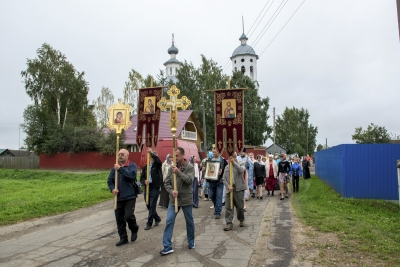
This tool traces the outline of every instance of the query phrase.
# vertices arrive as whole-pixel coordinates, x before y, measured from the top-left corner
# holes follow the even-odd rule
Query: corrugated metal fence
[[[350,144],[348,145],[340,145],[326,150],[320,151],[315,154],[315,169],[316,175],[324,181],[343,197],[350,198],[378,199],[391,200],[399,200],[397,169],[396,163],[400,156],[400,144]]]
[[[0,168],[17,169],[39,169],[40,165],[40,158],[39,156],[31,155],[33,156],[17,157],[0,157]]]

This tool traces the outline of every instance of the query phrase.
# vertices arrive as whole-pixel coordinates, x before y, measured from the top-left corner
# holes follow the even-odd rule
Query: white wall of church
[[[249,77],[254,81],[257,81],[257,60],[255,56],[244,55],[240,55],[233,58],[232,59],[232,63],[233,71],[236,71],[241,70],[242,72],[242,68],[243,66],[245,70],[244,74]]]

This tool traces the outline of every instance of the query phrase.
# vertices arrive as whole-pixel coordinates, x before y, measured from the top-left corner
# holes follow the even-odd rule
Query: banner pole
[[[118,159],[119,147],[119,143],[120,133],[117,133],[116,151],[116,164],[118,164]],[[118,173],[119,172],[115,171],[115,189],[118,189]],[[117,208],[117,196],[114,196],[114,210],[118,209]]]
[[[229,165],[230,181],[230,188],[233,188],[233,181],[232,166],[232,162],[230,161]],[[230,192],[230,201],[231,209],[233,209],[233,192],[234,191]]]
[[[146,177],[146,181],[149,181],[150,169],[150,155],[147,151],[147,168]],[[149,203],[149,185],[146,185],[146,205],[150,204]]]
[[[175,154],[176,148],[176,143],[175,138],[176,128],[173,128],[171,129],[173,141],[173,163],[175,167],[176,165],[176,152]],[[173,180],[174,186],[174,191],[178,190],[177,189],[176,174],[177,173],[173,173],[173,177],[174,181]],[[178,201],[177,196],[174,201],[175,201],[175,212],[178,213]]]

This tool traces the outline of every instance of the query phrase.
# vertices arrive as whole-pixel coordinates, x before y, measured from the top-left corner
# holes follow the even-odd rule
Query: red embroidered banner
[[[139,90],[138,109],[138,116],[137,131],[136,140],[138,147],[141,147],[143,138],[145,138],[145,143],[146,147],[157,146],[158,140],[159,129],[160,115],[161,117],[160,110],[156,103],[161,99],[162,95],[162,87],[154,87],[152,88],[144,88]]]
[[[215,90],[215,126],[216,148],[221,155],[224,150],[230,156],[235,152],[241,152],[244,145],[244,94],[244,89],[223,89],[219,90]]]

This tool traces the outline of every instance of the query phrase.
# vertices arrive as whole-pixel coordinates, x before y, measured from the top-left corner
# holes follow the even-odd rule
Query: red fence
[[[43,169],[111,169],[115,163],[116,159],[115,155],[102,155],[98,153],[94,152],[90,152],[86,153],[79,153],[73,154],[65,153],[61,153],[50,156],[40,154],[40,168]],[[129,160],[134,162],[138,167],[140,160],[140,152],[130,152]]]

